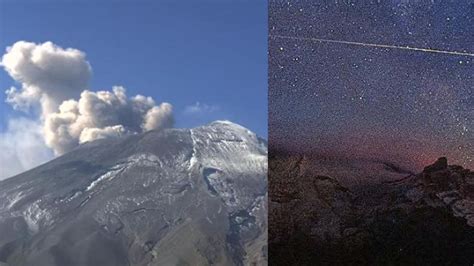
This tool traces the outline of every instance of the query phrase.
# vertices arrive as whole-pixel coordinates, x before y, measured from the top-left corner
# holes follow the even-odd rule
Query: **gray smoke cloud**
[[[54,150],[56,154],[61,154],[70,150],[79,144],[101,138],[113,137],[152,130],[157,130],[173,126],[172,106],[167,103],[163,103],[157,106],[151,97],[145,97],[140,95],[130,98],[126,97],[126,91],[123,87],[117,86],[111,91],[102,91],[94,92],[86,90],[81,93],[79,100],[68,100],[63,102],[59,107],[59,111],[47,115],[45,122],[45,136],[46,144]]]
[[[41,134],[44,145],[52,149],[56,155],[60,155],[71,150],[79,144],[97,139],[133,134],[151,130],[158,130],[173,126],[173,109],[171,104],[167,103],[156,104],[152,98],[139,95],[129,98],[126,94],[126,89],[120,86],[113,87],[112,91],[90,91],[89,84],[92,74],[92,68],[84,52],[71,48],[63,48],[50,42],[38,44],[24,41],[19,41],[6,49],[6,53],[2,56],[0,64],[13,79],[20,85],[6,90],[6,102],[12,105],[15,109],[27,112],[34,110],[38,115],[36,123],[41,125]],[[0,136],[2,142],[5,135],[14,138],[15,132],[7,132]]]
[[[24,41],[20,41],[7,48],[6,53],[4,54],[0,63],[3,67],[14,80],[21,84],[21,88],[12,87],[6,91],[7,97],[7,102],[11,104],[15,109],[26,110],[39,104],[43,115],[55,111],[58,106],[65,100],[77,97],[82,90],[87,89],[92,73],[91,66],[85,59],[85,54],[79,50],[70,48],[64,49],[50,42],[39,44]]]

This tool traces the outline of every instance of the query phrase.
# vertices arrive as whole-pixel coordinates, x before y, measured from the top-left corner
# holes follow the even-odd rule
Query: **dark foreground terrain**
[[[70,266],[171,265],[266,265],[267,239],[267,147],[265,142],[244,127],[225,121],[219,121],[206,126],[193,129],[170,129],[158,132],[153,131],[117,139],[100,140],[84,144],[73,151],[50,162],[25,173],[0,182],[0,265]]]
[[[455,165],[448,165],[446,158],[441,158],[432,165],[426,167],[422,173],[414,174],[387,162],[364,160],[347,161],[334,159],[270,154],[269,162],[269,255],[270,265],[474,265],[474,172]]]

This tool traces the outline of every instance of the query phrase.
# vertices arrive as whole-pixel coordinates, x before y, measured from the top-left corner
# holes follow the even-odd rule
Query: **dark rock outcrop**
[[[348,176],[346,169],[356,169],[355,165],[340,164],[345,165],[341,171],[333,174],[339,178],[333,178],[327,170],[319,172],[312,165],[311,159],[301,156],[271,156],[269,160],[269,248],[270,264],[275,265],[472,265],[474,261],[474,193],[474,172],[459,166],[448,165],[446,158],[441,158],[432,165],[426,167],[422,173],[415,175],[408,174],[389,181],[379,177],[377,182],[355,182],[358,178]]]
[[[446,170],[448,167],[447,157],[441,157],[431,165],[428,166],[424,168],[423,172],[427,173],[439,171]]]

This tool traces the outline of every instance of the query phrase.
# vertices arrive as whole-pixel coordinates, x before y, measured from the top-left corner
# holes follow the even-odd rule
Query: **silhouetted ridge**
[[[386,178],[379,176],[384,174],[377,165],[330,161],[316,162],[302,160],[300,156],[276,157],[269,161],[269,191],[270,195],[269,212],[269,262],[273,265],[471,265],[474,261],[474,183],[474,172],[457,165],[448,165],[448,158],[440,158],[421,173],[414,175],[401,174],[394,177],[394,168],[382,163]],[[371,180],[359,175],[361,166],[370,169],[377,169],[377,179]],[[355,177],[351,177],[350,171],[354,172]],[[334,178],[331,173],[339,177]]]

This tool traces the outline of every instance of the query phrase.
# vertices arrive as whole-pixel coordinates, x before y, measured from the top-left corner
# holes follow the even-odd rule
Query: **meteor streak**
[[[425,48],[419,48],[407,46],[388,45],[384,44],[363,43],[361,42],[346,41],[326,39],[317,38],[299,37],[288,36],[278,35],[269,35],[270,38],[287,39],[318,42],[331,43],[335,43],[351,45],[355,45],[369,47],[373,47],[393,49],[409,50],[414,51],[434,53],[447,54],[451,55],[468,56],[474,57],[474,53],[463,52],[455,51],[448,51],[435,49]]]

